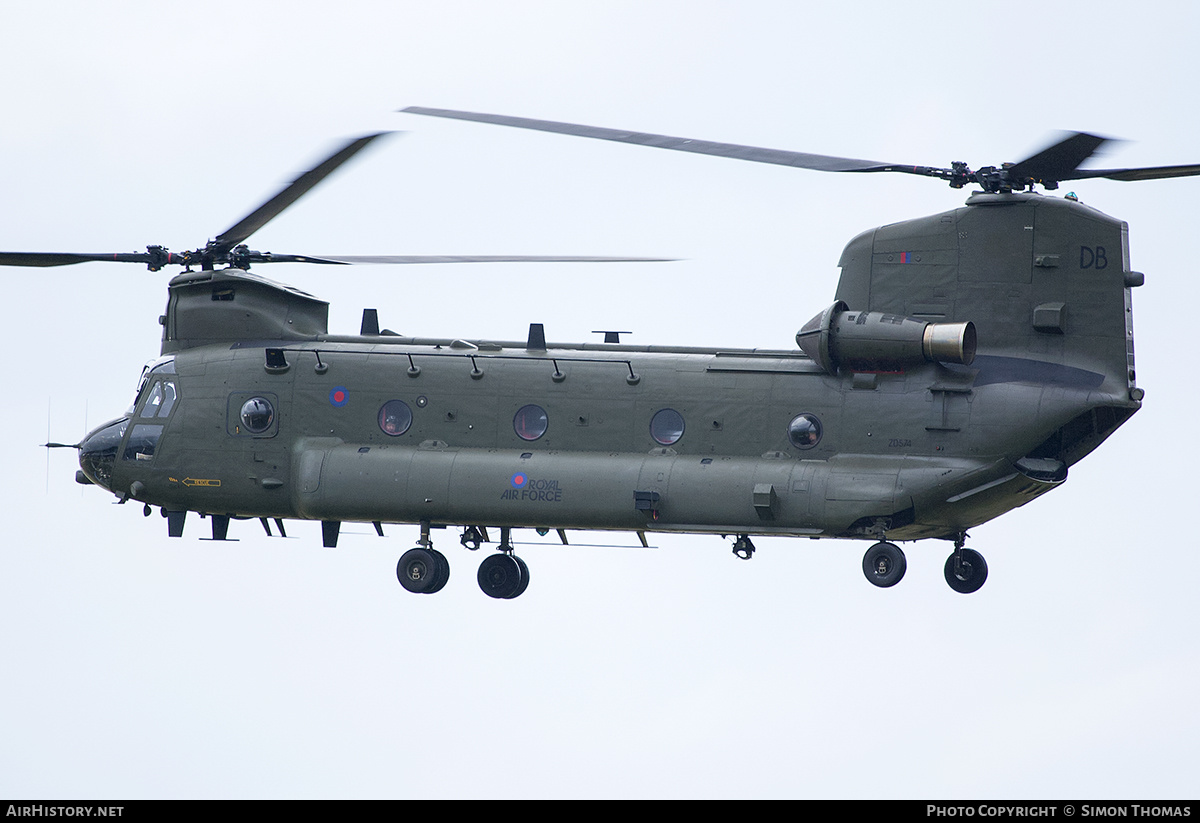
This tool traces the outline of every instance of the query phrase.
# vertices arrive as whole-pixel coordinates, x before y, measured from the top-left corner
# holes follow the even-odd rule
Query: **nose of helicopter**
[[[111,491],[112,473],[118,451],[128,423],[128,418],[121,418],[106,423],[90,432],[79,445],[79,461],[83,474],[93,483]]]

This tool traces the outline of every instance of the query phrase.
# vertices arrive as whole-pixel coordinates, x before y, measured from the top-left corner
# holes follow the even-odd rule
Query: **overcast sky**
[[[907,544],[908,575],[895,589],[877,590],[862,578],[863,542],[761,539],[753,562],[739,562],[717,536],[659,537],[653,550],[522,545],[532,584],[518,601],[491,601],[474,584],[477,561],[449,531],[436,537],[453,565],[447,589],[432,598],[405,594],[393,573],[417,528],[346,526],[337,550],[322,549],[316,523],[289,523],[289,539],[267,539],[256,522],[233,523],[228,544],[200,540],[208,525],[193,519],[183,540],[167,540],[165,520],[73,482],[75,453],[38,448],[48,438],[68,442],[126,409],[142,364],[157,355],[167,276],[130,265],[4,271],[9,332],[3,362],[14,390],[3,410],[5,538],[0,556],[0,797],[1195,797],[1200,756],[1200,637],[1195,600],[1195,336],[1197,179],[1135,183],[1088,181],[1071,186],[1084,202],[1129,222],[1133,268],[1147,275],[1134,297],[1138,376],[1146,406],[1056,491],[970,534],[991,567],[986,587],[966,598],[943,582],[944,542]],[[551,340],[592,340],[591,329],[633,329],[632,343],[790,348],[796,329],[833,300],[842,245],[869,227],[959,207],[966,194],[920,177],[828,174],[393,113],[406,105],[468,109],[899,163],[992,165],[1029,156],[1066,129],[1124,138],[1104,166],[1200,162],[1195,101],[1199,12],[1181,2],[991,3],[605,2],[49,2],[6,8],[0,64],[0,250],[92,252],[195,248],[230,226],[338,140],[378,129],[399,130],[253,237],[253,248],[299,254],[613,254],[681,257],[673,264],[319,268],[285,264],[263,272],[331,301],[331,329],[356,332],[363,306],[378,307],[382,325],[414,335],[515,339],[542,321]]]

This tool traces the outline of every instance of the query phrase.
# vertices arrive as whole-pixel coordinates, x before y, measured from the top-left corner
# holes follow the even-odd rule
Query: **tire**
[[[529,581],[529,572],[527,564],[522,559],[515,555],[512,555],[512,559],[516,561],[520,569],[521,575],[521,581],[515,593],[509,599],[515,598],[524,593],[527,588]]]
[[[448,581],[450,574],[450,564],[446,557],[438,551],[433,549],[428,549],[429,553],[433,555],[438,564],[438,569],[433,582],[425,593],[431,594],[441,591],[445,586]]]
[[[870,547],[864,555],[862,563],[863,572],[869,582],[878,587],[886,588],[896,585],[905,575],[907,565],[905,556],[902,550],[894,544],[881,541]]]
[[[952,553],[947,560],[944,569],[945,579],[952,589],[957,592],[967,594],[977,591],[986,581],[988,574],[988,568],[983,556],[974,550],[961,549],[962,561],[960,568],[956,569],[956,553]]]
[[[498,599],[512,599],[521,593],[523,579],[520,562],[511,555],[501,553],[488,556],[481,562],[477,576],[477,581],[482,591],[490,597]]]
[[[439,564],[440,553],[418,547],[404,553],[397,564],[397,577],[402,586],[408,591],[414,593],[427,593],[434,591],[439,577],[443,577],[442,586],[448,576],[448,565],[443,556]]]

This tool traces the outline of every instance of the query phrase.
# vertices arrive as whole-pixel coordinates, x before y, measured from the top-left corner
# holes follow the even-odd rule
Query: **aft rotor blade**
[[[871,161],[674,137],[518,117],[413,106],[400,110],[406,113],[472,121],[593,138],[764,163],[833,172],[868,172],[893,171],[938,176],[942,170],[882,163]]]
[[[1025,160],[1011,166],[1007,170],[1011,177],[1041,181],[1060,181],[1099,178],[1127,181],[1135,181],[1200,175],[1200,164],[1117,169],[1079,169],[1080,165],[1110,139],[1084,133],[1073,133],[1060,142]]]
[[[1080,165],[1095,153],[1109,139],[1086,133],[1073,133],[1064,139],[1034,155],[1007,168],[1008,175],[1015,180],[1024,180],[1029,179],[1040,182],[1045,181],[1055,182],[1074,179]]]
[[[309,256],[272,254],[267,258],[255,262],[297,262],[342,265],[369,264],[429,264],[452,263],[532,263],[555,262],[567,263],[586,262],[600,263],[605,262],[671,262],[672,258],[592,256],[533,256],[511,255],[361,255]]]
[[[227,252],[244,241],[372,142],[391,132],[381,132],[351,140],[313,168],[303,173],[276,195],[217,237],[212,248],[218,253]]]
[[[1067,180],[1094,178],[1102,178],[1123,181],[1134,181],[1180,177],[1200,175],[1200,164],[1118,169],[1079,170],[1070,176],[1060,179]]]

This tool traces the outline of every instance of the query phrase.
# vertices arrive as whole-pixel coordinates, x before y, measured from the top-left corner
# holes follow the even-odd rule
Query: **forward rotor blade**
[[[269,258],[258,262],[297,262],[342,265],[369,264],[429,264],[452,263],[496,263],[591,262],[595,263],[610,262],[671,262],[671,258],[635,257],[584,256],[531,256],[509,255],[343,255],[314,257],[308,256],[271,254]]]
[[[902,166],[855,159],[706,141],[517,117],[421,107],[407,107],[401,112],[472,121],[593,138],[764,163],[833,172],[864,172],[897,171],[920,174],[929,174],[925,167]]]
[[[0,266],[45,267],[51,267],[98,261],[145,263],[150,262],[150,255],[146,253],[111,253],[89,254],[48,252],[50,253],[26,252],[0,252]]]
[[[277,194],[216,238],[212,249],[218,253],[223,253],[242,243],[258,230],[372,142],[391,132],[380,132],[355,139],[345,144],[315,167],[303,173]]]
[[[301,263],[335,265],[380,264],[493,263],[535,263],[554,262],[558,263],[653,262],[673,262],[675,258],[619,256],[555,256],[533,255],[349,255],[319,256],[248,252],[247,262],[252,264],[273,263]],[[147,253],[116,253],[100,254],[0,252],[0,266],[51,267],[98,261],[152,263],[156,259]],[[159,263],[184,263],[182,259],[172,261],[170,252],[164,254]]]

